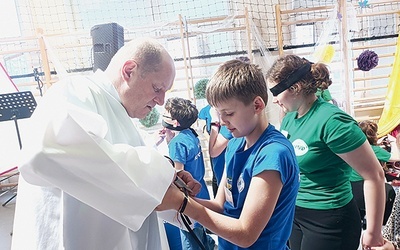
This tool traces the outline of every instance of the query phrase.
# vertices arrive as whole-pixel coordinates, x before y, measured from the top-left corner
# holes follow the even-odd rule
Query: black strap
[[[193,237],[199,246],[202,250],[206,250],[205,246],[202,243],[195,234],[191,227],[190,226],[192,223],[189,218],[189,217],[182,213],[180,213],[181,218],[185,226],[189,232],[192,237]],[[184,193],[187,198],[187,191],[185,190],[183,190]],[[180,209],[183,210],[185,209]]]
[[[308,62],[307,63],[303,65],[299,68],[297,69],[285,79],[283,80],[269,90],[272,92],[273,96],[276,96],[290,87],[297,82],[302,79],[303,76],[310,72],[311,68],[311,64],[312,63]]]
[[[178,212],[182,214],[183,214],[187,205],[188,202],[188,198],[185,194],[183,202],[181,206],[181,207]]]

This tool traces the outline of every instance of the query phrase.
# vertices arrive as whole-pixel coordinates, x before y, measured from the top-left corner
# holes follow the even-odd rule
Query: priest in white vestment
[[[55,83],[45,94],[29,122],[30,137],[24,141],[19,168],[20,174],[12,243],[12,249],[33,250],[37,249],[98,250],[128,250],[132,249],[145,250],[168,249],[164,229],[154,209],[160,204],[175,175],[175,171],[164,157],[154,149],[146,146],[131,118],[144,118],[155,105],[163,105],[166,93],[172,86],[175,75],[173,59],[159,43],[151,39],[139,39],[128,43],[119,50],[103,73],[100,69],[92,76],[74,76]]]

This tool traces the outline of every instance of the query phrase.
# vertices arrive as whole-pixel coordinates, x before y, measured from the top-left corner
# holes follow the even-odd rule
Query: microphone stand
[[[37,83],[40,94],[40,96],[43,96],[42,90],[43,86],[44,85],[39,76],[39,73],[37,68],[34,68],[33,70],[34,78]]]

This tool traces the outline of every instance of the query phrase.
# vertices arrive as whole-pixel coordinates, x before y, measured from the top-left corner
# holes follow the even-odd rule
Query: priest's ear
[[[127,80],[134,74],[138,67],[138,65],[135,60],[130,59],[132,60],[127,60],[122,67],[122,75],[125,81],[129,81]]]

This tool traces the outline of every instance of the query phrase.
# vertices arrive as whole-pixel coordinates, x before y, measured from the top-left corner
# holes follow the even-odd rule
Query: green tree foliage
[[[196,99],[203,99],[207,98],[205,96],[206,87],[209,81],[209,79],[202,79],[197,82],[196,83],[194,87],[194,95]]]
[[[156,108],[153,108],[147,115],[145,118],[139,120],[140,123],[147,128],[149,128],[157,124],[158,120],[159,120],[160,114]]]

